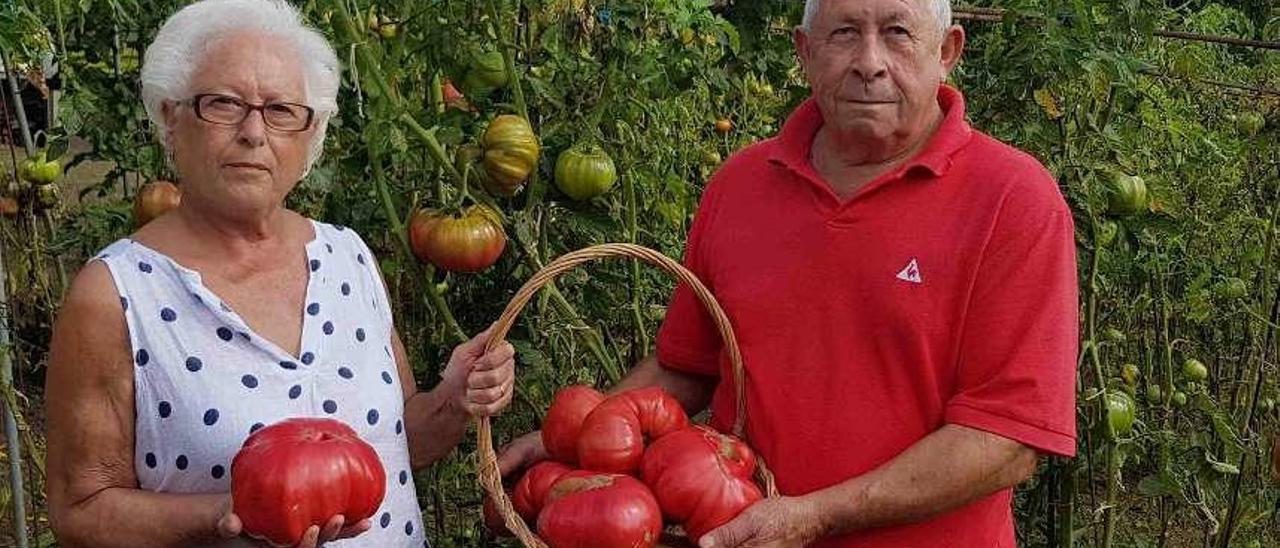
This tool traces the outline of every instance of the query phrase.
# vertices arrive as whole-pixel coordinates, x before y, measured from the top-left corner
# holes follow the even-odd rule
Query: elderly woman
[[[471,417],[495,413],[510,403],[514,351],[505,343],[485,354],[486,333],[456,348],[437,387],[420,393],[393,323],[392,309],[373,254],[355,231],[310,220],[283,207],[285,197],[320,155],[327,122],[335,114],[340,68],[334,51],[319,34],[303,25],[299,13],[282,0],[208,0],[185,7],[165,24],[146,53],[142,76],[145,105],[182,179],[182,206],[112,245],[85,266],[72,285],[54,330],[47,384],[48,426],[48,498],[53,528],[64,546],[127,547],[246,543],[229,494],[231,460],[250,432],[290,416],[330,417],[347,423],[375,448],[387,473],[386,499],[371,519],[349,524],[340,516],[307,532],[302,547],[340,539],[332,545],[392,547],[426,545],[411,473],[445,456],[459,442]]]

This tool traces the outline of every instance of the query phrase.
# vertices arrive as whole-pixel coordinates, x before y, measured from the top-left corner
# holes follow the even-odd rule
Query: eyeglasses
[[[315,115],[314,109],[305,105],[287,102],[274,102],[258,105],[251,104],[237,97],[220,94],[198,94],[188,101],[194,108],[195,114],[199,119],[214,124],[231,126],[240,125],[253,111],[261,111],[264,122],[270,128],[284,132],[301,132],[307,130],[311,125]]]

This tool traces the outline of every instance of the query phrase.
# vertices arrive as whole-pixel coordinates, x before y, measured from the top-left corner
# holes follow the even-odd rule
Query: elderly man
[[[699,540],[701,546],[954,547],[1014,547],[1011,488],[1034,474],[1038,454],[1072,455],[1075,450],[1074,387],[1078,313],[1072,215],[1051,177],[1036,160],[969,127],[961,92],[942,84],[961,57],[966,33],[952,24],[947,0],[809,0],[793,41],[814,95],[789,118],[780,135],[736,154],[709,182],[688,239],[685,263],[712,289],[734,325],[747,367],[747,422],[750,441],[775,471],[783,498],[763,501]],[[640,364],[617,388],[661,384],[695,412],[710,403],[715,426],[732,425],[735,409],[725,356],[713,325],[687,288],[678,288],[657,340],[657,355]],[[544,455],[535,437],[526,435],[505,450],[501,464],[507,472]]]

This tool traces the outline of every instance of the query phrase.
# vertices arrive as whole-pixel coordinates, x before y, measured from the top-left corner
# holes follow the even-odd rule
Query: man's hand
[[[825,533],[825,527],[818,507],[811,501],[802,497],[782,497],[775,499],[765,499],[748,508],[733,520],[703,536],[699,543],[700,548],[784,548],[803,547],[820,539]]]
[[[311,526],[304,534],[296,548],[317,548],[326,542],[355,537],[369,530],[372,524],[371,519],[365,519],[350,526],[346,526],[344,516],[336,515],[322,528],[315,525]],[[228,539],[239,537],[243,532],[243,525],[240,519],[231,509],[231,499],[228,495],[225,505],[225,510],[217,525],[218,534],[221,538]]]
[[[514,348],[504,341],[487,354],[484,349],[493,330],[493,326],[454,349],[444,375],[447,380],[451,380],[456,388],[455,394],[451,399],[451,404],[457,409],[462,410],[472,417],[492,416],[504,409],[512,401],[514,381]]]
[[[525,468],[543,460],[547,460],[549,456],[543,444],[540,431],[534,431],[513,440],[501,449],[498,456],[498,465],[502,476],[506,477]]]

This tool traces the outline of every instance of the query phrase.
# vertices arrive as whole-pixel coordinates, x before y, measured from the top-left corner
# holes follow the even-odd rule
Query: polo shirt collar
[[[951,166],[952,157],[966,145],[972,135],[973,130],[966,120],[966,107],[962,92],[944,83],[939,88],[937,99],[944,113],[944,119],[924,149],[904,165],[901,172],[905,173],[917,168],[925,169],[935,177],[944,176]],[[817,132],[824,122],[815,100],[810,97],[787,119],[779,135],[778,144],[770,159],[800,173],[812,171],[810,159],[811,148]]]

